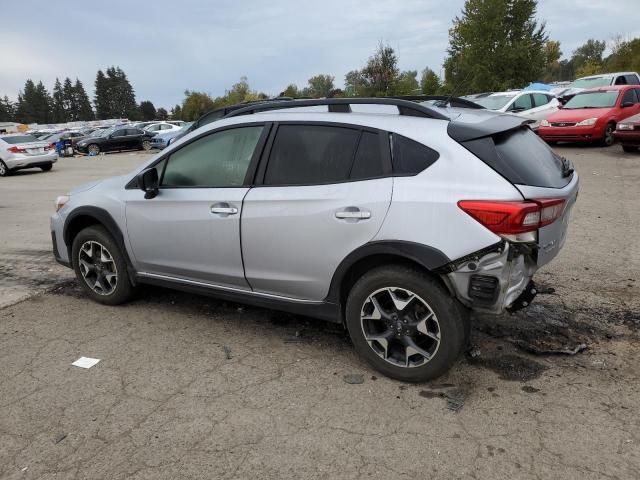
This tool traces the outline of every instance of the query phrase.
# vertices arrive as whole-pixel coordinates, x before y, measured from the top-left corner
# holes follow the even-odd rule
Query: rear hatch
[[[520,118],[510,115],[491,116],[488,112],[484,112],[484,120],[475,111],[470,122],[467,113],[449,124],[449,135],[470,151],[516,187],[522,195],[524,200],[537,201],[543,205],[557,199],[556,205],[560,211],[549,209],[556,219],[552,222],[538,229],[537,241],[538,245],[537,260],[538,266],[543,266],[555,257],[565,242],[570,214],[577,197],[579,186],[578,176],[569,160],[557,154],[533,132]],[[546,208],[540,214],[544,216]]]

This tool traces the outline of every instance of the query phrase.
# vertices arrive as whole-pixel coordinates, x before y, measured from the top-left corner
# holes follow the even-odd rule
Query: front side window
[[[235,128],[214,133],[198,139],[188,144],[171,154],[167,163],[161,183],[162,187],[225,187],[242,186],[252,157],[263,130],[264,126],[252,126]]]
[[[538,94],[533,94],[533,99],[536,107],[539,107],[545,105],[550,102],[551,99],[552,98],[544,94],[542,94],[536,93]]]
[[[473,99],[473,101],[490,110],[498,110],[504,107],[513,99],[514,95],[510,94],[503,94],[505,95],[498,94],[492,95],[487,96],[481,98]]]
[[[622,103],[632,103],[634,104],[638,102],[638,99],[636,95],[636,89],[630,89],[625,92],[625,93],[622,100]]]
[[[528,110],[532,108],[531,95],[526,94],[517,98],[514,102],[510,108],[510,110],[517,111],[521,111]]]
[[[273,145],[264,178],[264,185],[304,185],[334,183],[348,180],[353,162],[354,155],[360,134],[359,130],[340,127],[313,125],[281,125],[278,129]]]

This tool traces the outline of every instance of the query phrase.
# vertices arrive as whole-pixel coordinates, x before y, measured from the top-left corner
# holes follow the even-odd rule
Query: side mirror
[[[636,104],[635,103],[627,101],[628,102],[624,102],[621,104],[621,108],[625,108],[630,107]]]
[[[145,192],[145,199],[151,199],[157,196],[159,192],[159,180],[157,170],[154,168],[150,168],[143,171],[137,175],[137,181],[139,189]]]

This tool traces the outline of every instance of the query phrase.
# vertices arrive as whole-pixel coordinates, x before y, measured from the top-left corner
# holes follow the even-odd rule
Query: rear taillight
[[[464,211],[492,232],[515,241],[531,241],[536,240],[528,235],[521,235],[536,231],[543,226],[551,224],[562,215],[565,203],[565,199],[536,199],[519,202],[503,201],[487,201],[467,200],[459,201],[458,206]]]
[[[13,147],[9,147],[7,150],[12,153],[26,153],[26,151],[24,148],[17,146],[11,146]]]

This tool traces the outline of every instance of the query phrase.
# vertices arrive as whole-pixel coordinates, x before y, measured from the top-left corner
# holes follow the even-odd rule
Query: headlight
[[[57,212],[68,202],[70,198],[69,195],[65,195],[61,196],[58,196],[55,201],[55,211]]]
[[[544,119],[540,122],[540,126],[544,126],[545,127],[550,126],[550,122],[549,124],[548,120]]]
[[[599,118],[593,117],[595,118],[589,118],[584,120],[577,123],[576,126],[591,126],[595,124],[598,119]]]
[[[632,124],[620,123],[617,126],[617,130],[633,130],[634,128],[634,126]]]

